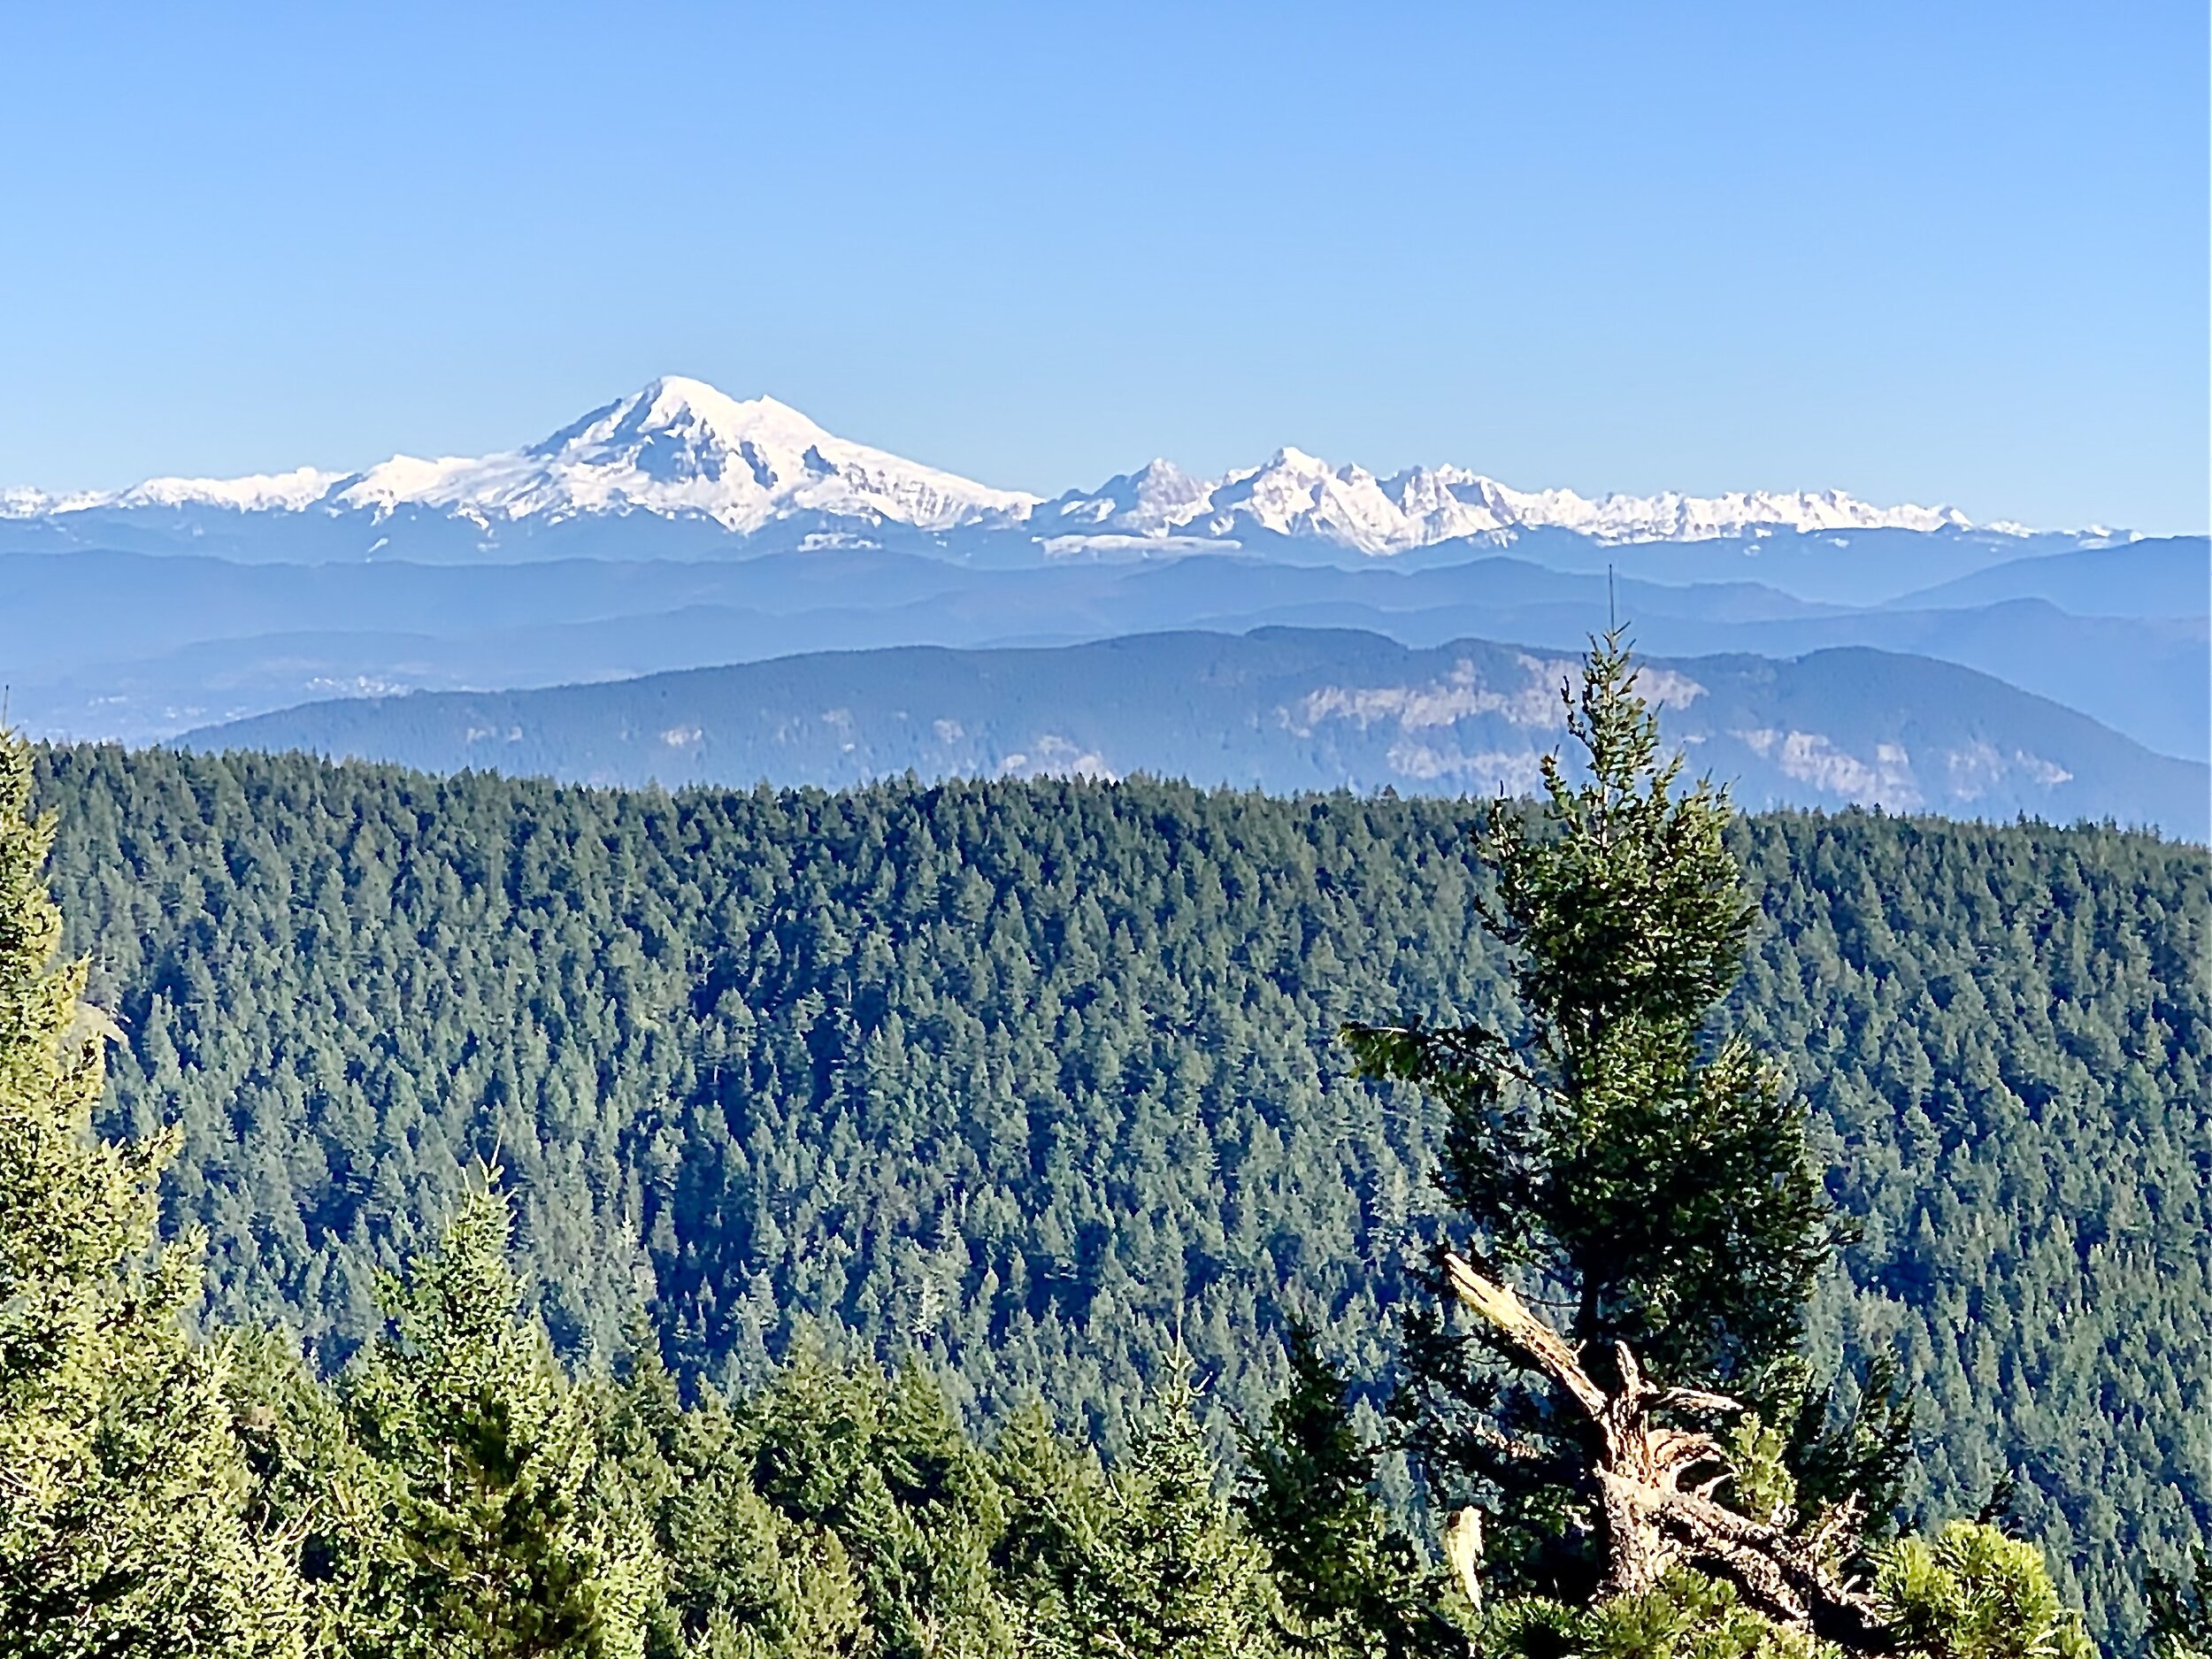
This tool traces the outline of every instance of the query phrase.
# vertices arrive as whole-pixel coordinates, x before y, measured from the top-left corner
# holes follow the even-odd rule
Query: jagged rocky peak
[[[1208,506],[1214,487],[1210,482],[1192,477],[1170,460],[1156,458],[1134,472],[1118,475],[1091,492],[1073,492],[1040,506],[1033,517],[1041,526],[1060,530],[1107,525],[1122,534],[1150,536],[1179,532]]]
[[[529,453],[549,457],[674,438],[703,449],[733,453],[744,446],[804,449],[833,435],[796,410],[767,396],[740,401],[702,380],[672,375],[653,380],[639,391],[591,412],[533,447]]]

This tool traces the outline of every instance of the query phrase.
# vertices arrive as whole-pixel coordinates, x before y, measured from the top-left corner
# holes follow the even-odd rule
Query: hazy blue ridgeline
[[[1472,639],[1421,650],[1354,630],[1264,628],[1245,636],[1167,632],[1063,648],[952,651],[928,647],[829,652],[598,684],[503,693],[443,693],[315,703],[186,735],[185,747],[319,752],[448,772],[473,767],[598,784],[852,786],[894,776],[1159,775],[1282,792],[1339,787],[1449,795],[1532,790],[1539,757],[1561,741],[1558,686],[1571,660]],[[2206,837],[2212,768],[2152,753],[2077,713],[1971,671],[1920,657],[1844,648],[1783,662],[1751,656],[1648,661],[1644,680],[1695,769],[1730,781],[1747,807],[1864,804],[1993,818],[2108,819]]]
[[[530,548],[591,556],[446,565],[408,563],[383,549],[373,562],[242,564],[204,555],[226,545],[219,522],[201,542],[148,541],[135,550],[0,555],[0,654],[18,720],[40,734],[144,741],[333,695],[540,686],[716,665],[807,650],[901,645],[1048,644],[1192,626],[1234,633],[1274,625],[1356,626],[1425,648],[1464,636],[1572,651],[1616,610],[1655,656],[1745,652],[1778,657],[1855,644],[1955,662],[2078,710],[2162,754],[2202,759],[2212,749],[2207,710],[2207,553],[2202,537],[2070,550],[2006,538],[1861,533],[1850,537],[1609,547],[1575,536],[1525,534],[1507,553],[1460,542],[1345,566],[1302,542],[1170,559],[1040,564],[1034,544],[962,551],[909,536],[884,548],[766,552],[754,541],[691,544],[664,521],[624,519]],[[0,523],[0,550],[35,526]],[[96,611],[81,603],[88,588],[104,595]],[[659,549],[682,557],[609,557]],[[1621,572],[1609,599],[1605,565]]]

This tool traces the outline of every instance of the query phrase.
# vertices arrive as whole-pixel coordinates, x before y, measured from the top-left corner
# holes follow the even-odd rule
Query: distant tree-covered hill
[[[1471,637],[1572,654],[1617,613],[1649,655],[1798,657],[1820,649],[1864,647],[1953,662],[2081,712],[2161,754],[2200,760],[2208,752],[2207,549],[2201,536],[2062,552],[2007,537],[1986,538],[2027,557],[1934,536],[1601,548],[1571,570],[1545,565],[1572,549],[1518,542],[1511,553],[1463,545],[1339,567],[1227,549],[1001,568],[884,547],[832,547],[703,560],[572,557],[511,564],[409,564],[383,549],[365,563],[238,563],[211,556],[220,534],[190,550],[12,552],[0,518],[0,666],[19,728],[50,738],[143,742],[332,696],[572,685],[830,649],[1062,644],[1174,629],[1239,634],[1266,626],[1360,628],[1422,649]],[[1878,603],[1902,585],[1922,588],[1964,568],[1968,581]]]
[[[189,747],[302,749],[443,771],[480,766],[599,784],[856,784],[887,776],[1164,775],[1283,792],[1341,787],[1477,795],[1533,787],[1537,758],[1561,737],[1560,680],[1571,663],[1555,654],[1467,638],[1421,649],[1353,629],[1267,627],[1245,634],[1188,632],[1137,635],[1056,649],[970,650],[918,648],[824,652],[611,682],[496,693],[442,693],[313,703],[187,735]],[[2097,722],[1978,672],[1927,657],[1850,647],[1782,660],[1743,655],[1673,658],[1650,664],[1646,681],[1698,769],[1733,782],[1747,806],[1861,804],[1992,818],[2108,818],[2203,838],[2212,774],[2204,764],[2154,754]]]
[[[184,1125],[167,1216],[210,1229],[209,1317],[291,1325],[334,1363],[372,1327],[372,1284],[451,1211],[468,1159],[496,1149],[515,1184],[523,1253],[557,1340],[604,1351],[642,1302],[675,1360],[714,1376],[757,1376],[803,1320],[831,1320],[888,1354],[918,1347],[980,1417],[1041,1394],[1068,1423],[1114,1442],[1135,1387],[1179,1336],[1225,1407],[1253,1418],[1283,1378],[1286,1320],[1319,1316],[1333,1351],[1381,1386],[1406,1254],[1435,1227],[1433,1108],[1355,1080],[1332,1034],[1346,1018],[1493,1010],[1503,966],[1479,925],[1463,802],[1332,795],[1280,799],[1151,782],[893,782],[855,792],[622,792],[285,758],[60,749],[42,757],[43,797],[60,814],[56,893],[127,1043],[114,1058],[116,1126]],[[2112,1640],[2140,1637],[2140,1574],[2212,1517],[2212,1051],[2204,962],[2212,872],[2203,849],[2114,831],[1789,814],[1747,819],[1736,837],[1766,916],[1734,1016],[1783,1056],[1816,1110],[1838,1200],[1865,1225],[1812,1330],[1822,1354],[1894,1346],[1920,1395],[1919,1512],[1972,1511],[2015,1470],[2018,1513]]]

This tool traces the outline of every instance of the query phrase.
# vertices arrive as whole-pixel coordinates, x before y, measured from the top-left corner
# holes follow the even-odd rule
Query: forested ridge
[[[1335,796],[1286,801],[1155,783],[891,784],[854,793],[626,794],[243,755],[208,757],[64,748],[42,756],[40,798],[61,814],[52,882],[97,1003],[120,1025],[110,1129],[183,1125],[165,1191],[168,1220],[208,1227],[207,1318],[296,1326],[333,1368],[380,1326],[373,1284],[454,1215],[472,1160],[496,1154],[515,1198],[519,1251],[558,1343],[611,1354],[643,1302],[676,1368],[756,1384],[807,1319],[831,1321],[890,1358],[916,1347],[979,1421],[1001,1421],[1033,1395],[1113,1451],[1179,1334],[1222,1404],[1256,1422],[1287,1377],[1286,1319],[1310,1314],[1353,1375],[1387,1384],[1408,1256],[1437,1226],[1438,1114],[1419,1094],[1357,1081],[1333,1034],[1351,1018],[1495,1010],[1505,964],[1480,926],[1465,804]],[[1909,1509],[1924,1517],[1974,1511],[2012,1469],[2020,1524],[2116,1641],[2141,1637],[2140,1576],[2212,1514],[2212,1091],[2208,1091],[2206,852],[2113,831],[1786,815],[1742,821],[1732,838],[1765,913],[1732,1015],[1785,1064],[1814,1107],[1839,1202],[1865,1226],[1811,1324],[1824,1357],[1897,1341],[1922,1402]]]

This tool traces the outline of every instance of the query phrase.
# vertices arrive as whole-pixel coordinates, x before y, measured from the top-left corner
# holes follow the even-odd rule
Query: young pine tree
[[[180,1317],[197,1294],[196,1239],[157,1245],[157,1180],[172,1140],[124,1146],[94,1140],[90,1117],[102,1094],[105,1018],[82,1005],[84,967],[54,962],[61,923],[42,881],[52,826],[29,817],[33,763],[27,747],[0,734],[0,1647],[47,1659],[137,1659],[202,1653],[271,1659],[301,1653],[304,1617],[287,1547],[250,1524],[249,1480],[226,1395],[223,1351],[189,1344]]]
[[[1283,1659],[1279,1605],[1260,1546],[1216,1490],[1217,1466],[1195,1414],[1197,1396],[1186,1356],[1145,1404],[1129,1455],[1102,1480],[1055,1457],[1037,1420],[1017,1424],[1001,1446],[1001,1465],[1017,1508],[1013,1540],[1023,1561],[1012,1577],[1031,1590],[1023,1651],[1040,1659]]]
[[[1567,711],[1567,729],[1586,752],[1587,777],[1572,778],[1555,755],[1543,759],[1544,808],[1534,818],[1503,798],[1493,804],[1479,849],[1496,876],[1496,897],[1484,918],[1514,956],[1520,1027],[1353,1025],[1345,1035],[1365,1071],[1433,1088],[1451,1110],[1442,1183],[1472,1225],[1478,1266],[1525,1271],[1566,1294],[1568,1339],[1580,1347],[1626,1342],[1655,1372],[1676,1380],[1743,1383],[1792,1352],[1805,1298],[1838,1236],[1806,1139],[1803,1107],[1784,1091],[1778,1071],[1740,1037],[1711,1041],[1711,1013],[1740,975],[1757,912],[1723,837],[1733,814],[1724,791],[1705,781],[1680,788],[1681,757],[1660,759],[1657,723],[1617,635],[1594,647]]]
[[[446,1229],[439,1249],[386,1288],[394,1329],[342,1383],[342,1413],[376,1502],[380,1528],[334,1540],[341,1652],[391,1659],[634,1659],[643,1652],[646,1612],[660,1571],[645,1524],[600,1448],[586,1397],[568,1383],[542,1329],[522,1315],[520,1289],[508,1263],[511,1213],[488,1170]]]

